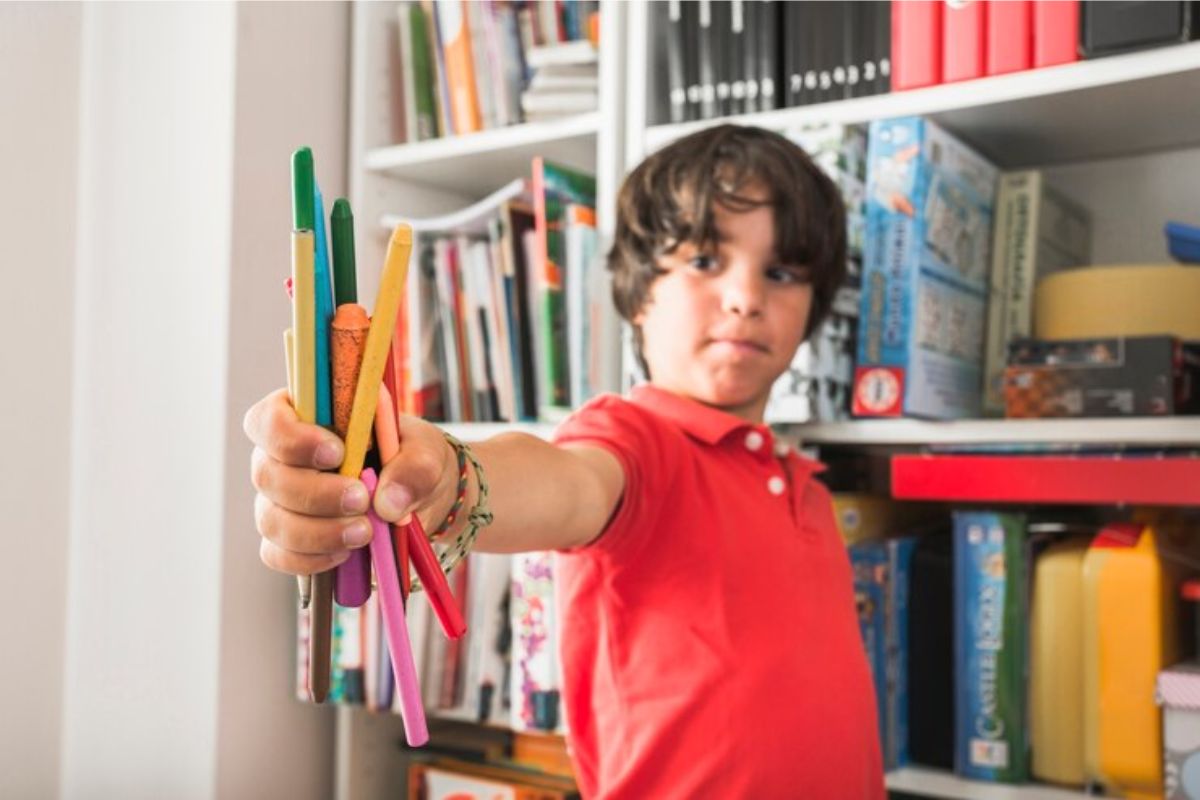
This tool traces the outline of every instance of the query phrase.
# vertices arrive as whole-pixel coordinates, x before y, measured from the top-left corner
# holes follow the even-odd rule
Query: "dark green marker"
[[[315,231],[314,188],[314,178],[313,157],[310,147],[301,147],[294,152],[292,158],[292,185],[293,229]]]
[[[331,214],[332,256],[333,260],[335,305],[340,306],[344,304],[357,302],[356,276],[356,265],[354,241],[353,216],[348,201],[344,198],[338,198],[334,203]]]

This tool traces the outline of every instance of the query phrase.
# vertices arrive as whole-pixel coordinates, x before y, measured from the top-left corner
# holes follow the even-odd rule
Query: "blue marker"
[[[314,179],[315,241],[314,275],[315,279],[315,316],[316,400],[316,423],[330,429],[333,424],[331,385],[330,329],[334,311],[333,304],[331,275],[327,250],[323,198],[319,188]]]

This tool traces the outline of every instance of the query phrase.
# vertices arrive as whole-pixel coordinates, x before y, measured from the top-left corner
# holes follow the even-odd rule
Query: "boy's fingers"
[[[436,427],[415,418],[402,417],[400,423],[401,444],[398,454],[383,467],[374,501],[375,511],[387,522],[400,522],[412,512],[435,500],[447,469],[454,469],[447,463],[453,460],[453,452]]]
[[[273,503],[260,493],[255,500],[255,518],[257,528],[262,537],[284,550],[301,555],[330,555],[345,550],[361,547],[369,543],[371,536],[371,529],[366,516],[352,516],[332,518],[308,516],[296,513]]]
[[[268,567],[277,571],[293,575],[310,575],[325,572],[336,567],[349,557],[349,550],[344,550],[337,553],[321,555],[308,555],[290,552],[263,538],[260,545],[260,559]]]
[[[251,456],[251,477],[253,485],[272,502],[297,513],[321,517],[333,517],[365,514],[369,504],[369,495],[361,481],[345,477],[335,473],[321,472],[310,468],[291,466],[275,459],[260,447],[255,447]]]
[[[292,407],[286,389],[279,389],[254,404],[247,412],[243,421],[244,431],[251,441],[278,461],[295,466],[305,466],[326,470],[338,467],[344,456],[344,445],[336,435],[316,425],[301,422]]]

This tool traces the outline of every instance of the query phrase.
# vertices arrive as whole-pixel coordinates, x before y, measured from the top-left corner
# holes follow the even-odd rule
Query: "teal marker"
[[[356,275],[356,264],[354,242],[353,216],[348,201],[343,198],[338,198],[333,205],[331,216],[331,229],[335,300],[337,306],[357,302]]]
[[[316,423],[331,429],[333,424],[332,407],[330,331],[334,311],[324,219],[323,199],[318,186],[314,180],[315,235],[314,239],[315,249],[314,267],[315,291],[314,307],[315,313],[316,402]]]

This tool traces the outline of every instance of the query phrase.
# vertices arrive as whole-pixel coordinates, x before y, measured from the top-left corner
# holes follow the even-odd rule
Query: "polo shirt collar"
[[[741,418],[691,399],[680,396],[650,384],[640,384],[632,389],[631,398],[634,402],[677,424],[685,433],[709,445],[715,445],[731,433],[740,429],[749,428],[767,430],[766,424],[754,425]]]
[[[632,388],[630,397],[633,402],[671,421],[693,438],[710,445],[717,445],[730,434],[738,430],[751,429],[757,430],[767,436],[769,442],[773,437],[767,424],[754,425],[741,418],[691,399],[670,392],[648,383],[643,383]],[[824,472],[827,466],[819,461],[800,456],[792,449],[789,453],[789,462],[803,467],[814,473]]]

